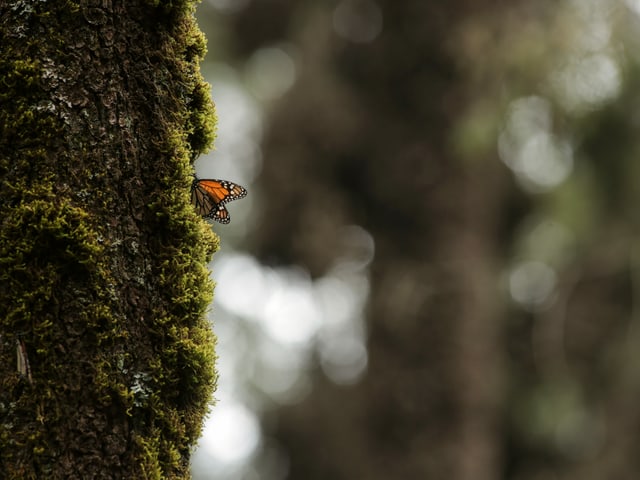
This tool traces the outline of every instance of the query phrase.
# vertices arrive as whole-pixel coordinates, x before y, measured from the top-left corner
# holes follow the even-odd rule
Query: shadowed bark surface
[[[0,4],[0,365],[0,470],[6,479],[49,478],[189,478],[189,452],[196,440],[215,383],[212,335],[204,314],[212,293],[205,263],[217,246],[217,240],[194,212],[188,200],[190,161],[211,142],[214,118],[208,88],[199,75],[198,64],[204,52],[204,41],[193,20],[193,2],[50,2],[2,0]],[[16,364],[16,347],[29,362],[30,371]]]

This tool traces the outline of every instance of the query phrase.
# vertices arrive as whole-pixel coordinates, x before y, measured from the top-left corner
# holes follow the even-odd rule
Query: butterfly
[[[216,221],[225,224],[230,223],[230,215],[225,206],[227,202],[245,197],[247,193],[246,189],[241,186],[229,181],[213,179],[198,179],[195,175],[191,188],[191,200],[196,209],[197,213],[207,218],[211,218]]]

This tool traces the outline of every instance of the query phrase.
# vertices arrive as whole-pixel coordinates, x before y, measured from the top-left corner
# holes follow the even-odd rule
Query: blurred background
[[[211,314],[218,340],[218,400],[193,458],[193,479],[248,479],[623,480],[640,478],[640,214],[640,0],[448,0],[203,0],[196,11],[210,50],[201,68],[211,87],[219,118],[216,148],[195,163],[199,176],[234,180],[250,189],[248,198],[230,204],[231,225],[214,225],[223,243],[211,266],[217,287]]]

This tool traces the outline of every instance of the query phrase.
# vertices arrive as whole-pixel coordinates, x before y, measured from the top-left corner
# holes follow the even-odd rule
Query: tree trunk
[[[199,76],[198,63],[204,52],[204,41],[193,20],[193,2],[55,2],[0,0],[0,315],[0,471],[3,479],[136,478],[189,478],[189,452],[199,433],[215,382],[212,334],[204,315],[212,294],[205,263],[217,246],[216,238],[196,215],[188,200],[190,161],[211,142],[214,118],[207,86]]]

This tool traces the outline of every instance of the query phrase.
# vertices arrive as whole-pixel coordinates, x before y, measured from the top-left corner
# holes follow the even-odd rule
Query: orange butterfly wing
[[[227,225],[230,221],[230,216],[228,211],[224,205],[230,201],[242,198],[247,195],[247,191],[241,186],[225,180],[207,179],[202,179],[194,178],[191,189],[191,200],[198,213],[204,217],[209,218]]]

